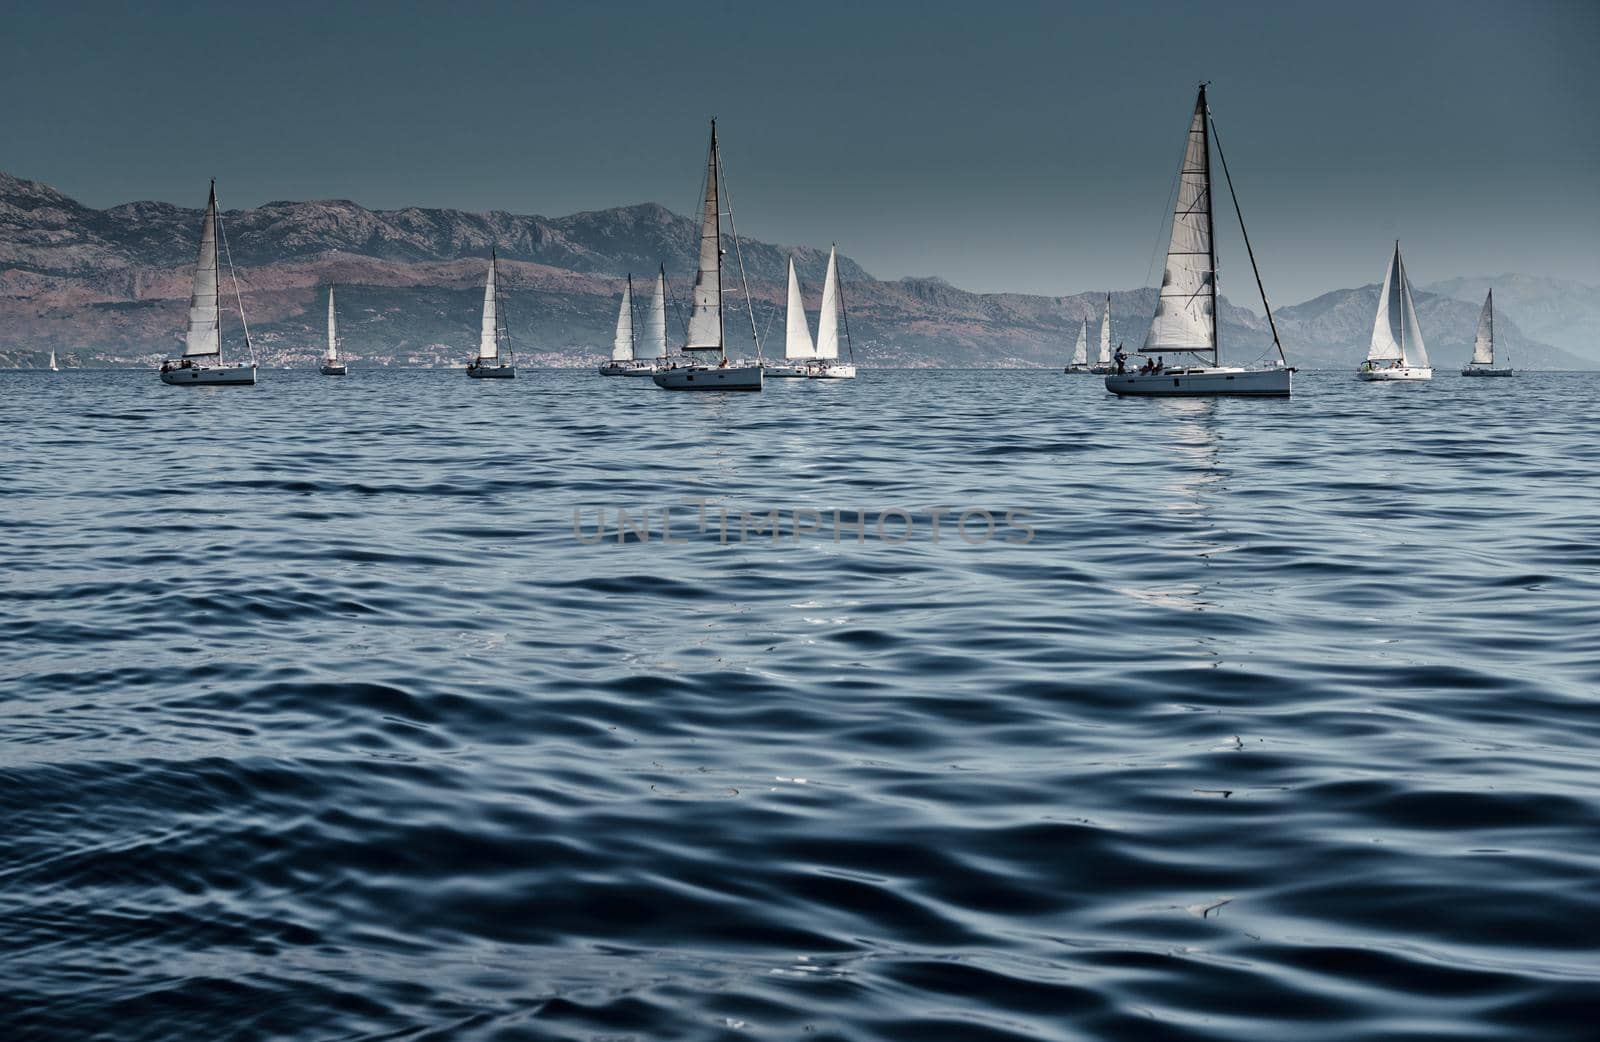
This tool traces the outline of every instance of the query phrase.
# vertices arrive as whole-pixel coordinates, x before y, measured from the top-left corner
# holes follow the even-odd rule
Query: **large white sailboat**
[[[721,165],[716,132],[716,121],[712,120],[701,228],[698,268],[693,290],[683,359],[651,374],[656,385],[665,389],[762,391],[764,370],[760,364],[730,365],[726,351],[722,283],[721,200],[725,192],[721,180]],[[759,357],[760,345],[741,258],[741,276],[753,340]],[[729,207],[730,227],[737,256],[742,256]],[[713,351],[720,357],[717,364],[702,362],[700,356]]]
[[[476,378],[510,379],[515,378],[514,358],[508,329],[505,322],[503,302],[499,296],[497,273],[497,256],[492,248],[482,308],[479,349],[476,356],[469,362],[466,370],[469,377]]]
[[[227,255],[225,234],[221,228],[213,179],[202,226],[200,246],[193,280],[184,349],[180,357],[163,360],[159,372],[161,380],[169,385],[188,386],[252,385],[256,382],[256,366],[236,274],[229,255],[230,272],[246,346],[253,360],[230,365],[223,362],[221,356],[218,243],[220,237]]]
[[[1088,373],[1090,369],[1087,358],[1088,328],[1088,317],[1084,316],[1071,357],[1063,372],[1070,374]]]
[[[848,321],[845,313],[837,262],[836,248],[832,246],[826,271],[816,347],[816,360],[808,366],[807,377],[813,379],[854,379],[857,374],[848,332]],[[848,363],[839,361],[839,341],[840,319],[844,316],[846,345],[852,360]]]
[[[627,277],[616,325],[611,359],[598,367],[599,374],[607,376],[650,376],[655,370],[655,364],[637,358],[638,342],[635,333],[633,290],[630,273]]]
[[[1496,367],[1496,351],[1494,333],[1494,319],[1492,287],[1488,292],[1480,317],[1476,334],[1473,355],[1467,366],[1463,368],[1461,375],[1468,377],[1511,377],[1514,371],[1509,367]]]
[[[1431,380],[1433,376],[1399,246],[1397,239],[1380,294],[1374,327],[1367,356],[1357,373],[1358,378],[1367,381],[1414,381]]]
[[[805,378],[808,374],[808,364],[816,359],[816,346],[812,338],[807,317],[804,310],[803,298],[792,255],[788,261],[788,289],[786,311],[785,363],[766,366],[766,375],[770,377],[793,378]]]
[[[1141,353],[1149,360],[1140,371],[1114,371],[1105,377],[1107,390],[1122,396],[1290,396],[1294,369],[1288,367],[1246,233],[1245,241],[1279,357],[1271,368],[1250,368],[1221,365],[1217,318],[1216,244],[1214,239],[1210,147],[1215,131],[1202,83],[1197,98],[1180,173],[1168,253],[1155,313]],[[1167,355],[1194,356],[1200,364],[1166,365]],[[1237,215],[1237,202],[1219,142],[1218,151]]]
[[[336,314],[335,310],[334,289],[330,284],[328,295],[327,314],[327,342],[323,361],[320,368],[321,376],[343,376],[347,374],[347,366],[340,356],[338,346]]]

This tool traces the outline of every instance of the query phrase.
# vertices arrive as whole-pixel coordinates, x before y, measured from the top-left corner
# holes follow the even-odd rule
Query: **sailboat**
[[[1511,367],[1495,368],[1494,318],[1492,288],[1488,292],[1478,323],[1473,355],[1468,365],[1462,369],[1461,375],[1468,377],[1509,377],[1513,375]]]
[[[508,328],[505,324],[503,302],[499,297],[497,274],[497,256],[492,248],[483,302],[479,346],[477,356],[469,362],[466,370],[469,377],[478,378],[515,379],[515,368]]]
[[[806,378],[808,363],[816,358],[816,347],[812,339],[794,262],[792,255],[788,261],[788,290],[786,316],[785,363],[766,366],[766,374],[771,377],[794,378]]]
[[[712,119],[701,227],[698,269],[693,289],[683,361],[675,362],[651,375],[656,385],[665,389],[762,391],[763,385],[762,365],[730,365],[726,351],[722,292],[721,199],[726,187],[721,182],[721,165],[716,132],[716,121]],[[729,207],[730,229],[740,264],[747,311],[750,316],[752,336],[759,356],[760,345],[736,232]],[[700,354],[715,351],[721,359],[715,366],[699,360]]]
[[[328,296],[327,319],[327,342],[324,359],[320,369],[321,374],[325,376],[343,376],[347,374],[347,366],[340,358],[338,348],[334,290],[330,284]]]
[[[250,385],[256,384],[256,365],[236,273],[229,258],[230,270],[246,346],[253,356],[249,363],[224,364],[221,359],[218,242],[220,236],[227,254],[226,241],[219,218],[213,179],[202,226],[200,246],[193,280],[184,350],[180,357],[163,360],[159,372],[161,380],[166,384],[187,386]]]
[[[50,352],[49,363],[48,367],[51,372],[59,372],[59,368],[55,351],[53,347]]]
[[[1410,381],[1431,380],[1434,372],[1429,363],[1399,245],[1397,240],[1380,294],[1374,327],[1367,356],[1357,374],[1358,378],[1368,381]]]
[[[1100,325],[1099,347],[1096,364],[1089,370],[1096,374],[1104,375],[1115,371],[1111,346],[1111,296],[1107,293]]]
[[[1064,372],[1070,374],[1087,373],[1090,369],[1087,360],[1088,319],[1087,314],[1083,319],[1077,338],[1072,356]]]
[[[1290,396],[1294,369],[1288,366],[1244,226],[1219,142],[1217,148],[1278,353],[1277,364],[1270,368],[1222,367],[1217,322],[1216,244],[1214,239],[1210,147],[1216,130],[1206,100],[1206,85],[1200,84],[1182,163],[1164,274],[1155,312],[1141,353],[1150,360],[1141,372],[1113,372],[1104,377],[1107,390],[1119,395],[1186,396],[1242,395],[1247,396]],[[1167,354],[1194,355],[1203,364],[1166,367]]]
[[[830,249],[824,285],[816,348],[816,360],[808,368],[807,377],[813,379],[854,379],[858,373],[853,362],[853,347],[849,342],[847,315],[844,311],[841,285],[838,273],[836,246]],[[841,314],[845,317],[846,342],[852,361],[847,363],[839,362],[839,326]]]
[[[637,342],[635,332],[632,282],[630,272],[627,277],[616,325],[611,359],[598,367],[599,374],[607,376],[650,376],[655,370],[653,363],[636,359]]]

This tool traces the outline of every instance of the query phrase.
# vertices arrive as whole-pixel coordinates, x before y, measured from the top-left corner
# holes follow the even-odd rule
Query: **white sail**
[[[1142,351],[1147,354],[1173,351],[1211,353],[1216,351],[1214,304],[1215,286],[1213,229],[1205,93],[1202,86],[1188,134],[1188,143],[1181,166],[1169,247],[1157,308]]]
[[[1476,365],[1494,365],[1493,301],[1491,288],[1488,293],[1479,319],[1471,362]]]
[[[184,350],[184,357],[219,355],[218,261],[217,250],[217,216],[214,183],[208,198],[193,282]]]
[[[479,359],[492,360],[499,357],[497,281],[497,260],[492,252],[486,283],[482,312],[479,353]]]
[[[325,357],[327,362],[332,363],[338,361],[337,334],[334,295],[334,287],[330,286],[328,297],[327,320],[327,343]]]
[[[1406,366],[1424,367],[1428,365],[1426,349],[1419,327],[1397,240],[1382,288],[1367,357],[1369,361],[1396,361]]]
[[[1111,317],[1110,294],[1107,295],[1100,327],[1100,338],[1098,360],[1099,365],[1110,365],[1112,360],[1111,349]]]
[[[612,357],[613,361],[631,361],[634,357],[634,334],[631,274],[625,286],[615,329]]]
[[[706,176],[706,191],[702,215],[698,268],[692,294],[686,350],[719,350],[723,349],[720,256],[719,165],[714,120]]]
[[[50,352],[49,367],[51,371],[59,371],[55,350],[52,348]]]
[[[812,339],[794,263],[791,256],[788,265],[788,291],[785,354],[786,359],[812,359],[817,357],[817,351]]]
[[[815,356],[819,359],[835,359],[839,357],[838,323],[840,304],[840,289],[835,247],[830,252],[824,284]]]
[[[658,272],[658,279],[648,312],[646,334],[642,345],[646,353],[640,356],[647,359],[667,357],[666,332],[666,294],[664,268]]]
[[[1082,366],[1087,364],[1088,319],[1085,317],[1079,332],[1070,364],[1076,366]]]

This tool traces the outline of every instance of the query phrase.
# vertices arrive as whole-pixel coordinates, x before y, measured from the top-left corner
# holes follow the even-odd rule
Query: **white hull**
[[[598,368],[599,374],[603,376],[619,376],[650,377],[656,370],[656,366],[651,363],[637,360],[629,362],[612,361],[601,364]]]
[[[811,379],[856,379],[857,372],[856,367],[852,364],[818,364],[811,366],[806,375]]]
[[[178,386],[203,386],[254,385],[256,381],[256,365],[252,363],[242,363],[237,365],[183,366],[164,367],[159,374],[163,383]]]
[[[469,365],[466,371],[469,377],[480,379],[515,379],[516,371],[514,366],[509,366],[478,364],[480,365]]]
[[[1463,377],[1511,377],[1515,370],[1508,368],[1476,367],[1469,366],[1460,371]]]
[[[706,366],[684,366],[657,371],[652,377],[656,385],[665,389],[715,391],[761,391],[763,387],[763,369],[758,365],[748,366],[731,366],[726,368]]]
[[[1231,367],[1177,369],[1148,374],[1130,373],[1105,375],[1106,390],[1121,396],[1242,396],[1289,397],[1292,392],[1292,368],[1250,369]]]
[[[1063,371],[1069,375],[1091,375],[1095,373],[1094,369],[1087,365],[1076,366],[1072,365],[1067,365]]]
[[[321,375],[328,376],[342,376],[347,375],[347,366],[342,363],[324,363],[320,368]]]
[[[1365,381],[1417,381],[1432,380],[1434,370],[1430,367],[1392,366],[1383,368],[1363,368],[1357,371],[1358,378]]]
[[[809,374],[805,364],[780,364],[768,365],[764,367],[766,376],[774,378],[806,378]]]

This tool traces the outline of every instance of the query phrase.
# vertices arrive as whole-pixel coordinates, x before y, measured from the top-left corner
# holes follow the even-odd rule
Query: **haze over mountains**
[[[692,276],[698,232],[694,222],[651,202],[557,218],[416,208],[376,212],[342,201],[272,203],[223,215],[259,353],[266,364],[309,364],[321,347],[320,301],[328,283],[340,286],[341,336],[356,364],[444,364],[462,361],[475,342],[485,262],[491,246],[499,253],[513,336],[525,362],[578,365],[608,353],[623,275],[645,283],[664,262],[670,286],[680,298]],[[140,201],[102,210],[87,207],[43,184],[0,173],[0,365],[37,365],[52,347],[69,364],[145,364],[172,351],[180,340],[202,210]],[[1060,297],[968,293],[933,277],[879,281],[842,256],[849,324],[858,359],[868,365],[1051,366],[1062,364],[1084,315],[1095,334],[1104,289]],[[1600,366],[1600,289],[1530,276],[1495,277],[1498,340],[1519,368],[1592,368]],[[1338,290],[1274,312],[1293,365],[1352,369],[1365,354],[1379,287],[1368,285]],[[743,237],[727,257],[730,286],[742,260],[756,298],[755,321],[771,355],[782,353],[785,259],[793,253],[812,309],[818,304],[827,246],[789,247]],[[1456,278],[1418,294],[1419,317],[1435,365],[1459,366],[1468,356],[1486,280]],[[1264,315],[1222,299],[1222,339],[1229,360],[1245,361],[1272,351]],[[1111,291],[1115,338],[1140,345],[1155,301],[1153,288]],[[742,311],[728,315],[730,354],[752,355],[749,317]],[[1242,297],[1252,289],[1246,260],[1223,258],[1221,283]],[[225,320],[225,342],[239,340],[231,317]],[[1373,275],[1381,274],[1383,257],[1374,256]]]

